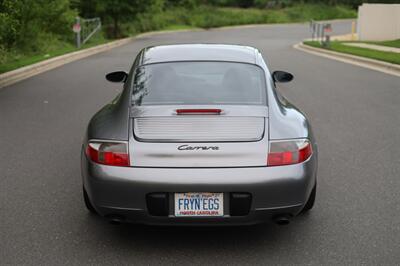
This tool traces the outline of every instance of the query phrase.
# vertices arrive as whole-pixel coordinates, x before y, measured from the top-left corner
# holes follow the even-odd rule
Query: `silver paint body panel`
[[[179,45],[163,45],[145,48],[143,52],[143,64],[149,64],[166,62],[185,61],[221,61],[240,62],[254,64],[256,63],[255,53],[256,51],[254,48],[245,46],[235,45],[221,45],[215,44],[211,45],[203,44],[181,44]]]
[[[268,150],[268,138],[264,137],[259,141],[245,142],[229,141],[219,142],[221,141],[211,142],[192,142],[188,141],[184,142],[144,142],[132,137],[129,141],[129,148],[132,152],[130,154],[131,165],[143,167],[238,167],[261,166],[266,166],[266,162]],[[190,150],[181,150],[178,148],[183,146],[198,147],[198,149]]]
[[[274,85],[269,70],[260,53],[255,48],[226,45],[173,45],[147,48],[139,53],[131,70],[120,97],[97,113],[89,124],[84,144],[90,139],[120,140],[129,141],[130,158],[132,167],[117,167],[100,165],[92,162],[82,153],[82,175],[84,185],[95,208],[101,215],[118,214],[126,216],[129,221],[152,224],[251,224],[265,221],[275,214],[287,213],[295,216],[300,212],[311,192],[316,180],[318,149],[311,128],[305,115],[285,99]],[[130,101],[132,76],[137,66],[152,63],[184,60],[189,61],[203,60],[218,61],[231,61],[255,64],[264,69],[267,85],[267,106],[198,106],[194,108],[220,108],[225,110],[219,118],[237,119],[235,123],[246,123],[255,129],[240,132],[235,125],[228,128],[237,135],[222,134],[221,128],[202,118],[195,124],[202,123],[202,127],[211,127],[209,136],[198,136],[186,120],[175,133],[167,124],[157,123],[153,129],[165,131],[164,135],[159,132],[151,132],[151,122],[156,122],[163,118],[173,123],[178,108],[192,108],[192,106],[131,106]],[[155,192],[222,192],[227,196],[232,192],[250,192],[253,197],[250,214],[243,217],[231,217],[228,213],[221,218],[208,218],[202,219],[150,216],[146,211],[145,194]],[[307,138],[311,140],[314,153],[306,162],[288,166],[266,167],[269,140]],[[177,150],[180,145],[213,147],[218,145],[218,150]],[[265,122],[262,138],[260,138],[260,125],[257,121],[261,119]],[[244,122],[246,116],[250,122]],[[141,120],[136,125],[135,119]]]
[[[285,213],[296,215],[300,212],[310,194],[316,178],[316,152],[309,160],[301,164],[277,167],[215,168],[160,168],[138,167],[115,167],[96,164],[87,160],[86,156],[82,155],[82,171],[83,181],[90,198],[99,214],[103,215],[116,214],[124,215],[129,222],[162,225],[232,225],[253,224],[267,221],[277,214]],[[161,191],[170,193],[179,192],[223,192],[227,200],[230,192],[243,191],[251,193],[253,198],[249,215],[236,217],[230,216],[227,210],[223,217],[209,218],[179,218],[173,216],[173,210],[170,210],[170,215],[166,217],[160,217],[152,216],[147,213],[145,196],[149,193]]]
[[[268,150],[268,127],[267,108],[259,106],[252,108],[240,106],[222,106],[223,112],[219,115],[177,115],[175,110],[182,107],[165,106],[156,108],[155,107],[140,107],[141,112],[133,112],[131,122],[133,134],[130,139],[129,146],[131,151],[131,166],[156,167],[234,167],[265,166]],[[191,108],[207,108],[204,106],[191,106]],[[184,145],[194,149],[180,149]]]

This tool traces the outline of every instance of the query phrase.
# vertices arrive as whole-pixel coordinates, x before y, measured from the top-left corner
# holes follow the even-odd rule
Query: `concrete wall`
[[[358,10],[358,32],[359,40],[373,40],[375,41],[400,39],[400,4],[362,4]]]

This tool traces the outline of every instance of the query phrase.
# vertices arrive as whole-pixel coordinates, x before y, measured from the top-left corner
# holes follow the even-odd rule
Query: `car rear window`
[[[145,105],[170,105],[201,104],[251,105],[266,105],[266,100],[265,75],[263,69],[254,65],[242,63],[222,62],[172,62],[166,63],[151,64],[139,67],[134,74],[133,85],[133,104],[138,106]]]

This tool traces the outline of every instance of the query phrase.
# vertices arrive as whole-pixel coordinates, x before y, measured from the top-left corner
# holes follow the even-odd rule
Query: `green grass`
[[[30,53],[26,54],[17,51],[13,51],[8,53],[6,62],[0,64],[0,74],[33,64],[55,57],[69,53],[88,48],[98,45],[106,43],[113,40],[104,38],[102,34],[98,36],[95,36],[86,43],[78,50],[75,45],[67,42],[62,42],[50,48],[46,49],[46,51],[35,54]],[[162,29],[166,31],[172,30],[177,30],[196,29],[195,27],[187,25],[169,25]]]
[[[347,46],[340,42],[335,41],[331,43],[330,48],[325,48],[323,49],[328,49],[333,51],[360,56],[387,62],[395,64],[400,64],[400,54],[392,52],[388,52],[380,51],[369,49],[357,47]],[[316,41],[308,41],[303,44],[319,48],[323,48],[320,43]]]
[[[391,47],[398,48],[400,48],[400,39],[396,39],[398,40],[385,41],[373,42],[366,42],[364,43],[369,43],[379,45]]]
[[[297,4],[290,7],[279,9],[262,9],[250,8],[246,9],[209,6],[202,5],[192,9],[181,7],[170,8],[159,13],[145,14],[139,15],[133,22],[125,23],[120,27],[123,29],[123,36],[133,36],[139,33],[151,31],[164,30],[179,30],[183,29],[208,28],[237,25],[305,22],[312,19],[317,20],[352,18],[356,17],[356,11],[344,6],[330,6],[323,4]],[[4,50],[0,49],[0,74],[9,71],[77,50],[72,43],[65,41],[55,40],[42,40],[45,47],[36,52],[27,52],[16,50]],[[103,37],[104,33],[100,33],[81,48],[82,49],[111,41]],[[109,28],[106,24],[103,31],[106,32]]]
[[[45,60],[68,53],[84,49],[105,43],[111,40],[106,39],[100,34],[95,36],[82,46],[79,50],[73,44],[66,42],[57,42],[57,45],[53,45],[42,52],[35,54],[30,53],[26,54],[22,53],[18,51],[12,51],[8,53],[5,62],[0,65],[0,73],[4,73],[10,71]]]
[[[175,8],[167,10],[159,14],[152,15],[151,20],[153,21],[152,25],[163,29],[168,24],[187,25],[199,28],[209,28],[227,26],[251,24],[291,23],[296,22],[304,22],[312,19],[317,20],[337,19],[348,18],[355,18],[357,14],[355,10],[342,6],[330,6],[322,4],[298,4],[293,6],[281,9],[264,9],[250,8],[244,9],[240,8],[226,7],[200,6],[192,10],[188,10],[184,8]],[[146,30],[146,23],[140,24],[136,27],[141,30],[140,26],[144,24],[143,30]],[[146,19],[147,23],[150,20]]]
[[[0,73],[2,73],[10,71],[18,68],[36,63],[53,57],[65,54],[71,52],[75,50],[71,44],[71,46],[67,45],[65,46],[67,47],[62,47],[58,49],[48,53],[43,54],[31,55],[18,54],[7,56],[9,57],[8,62],[4,63],[0,66]]]

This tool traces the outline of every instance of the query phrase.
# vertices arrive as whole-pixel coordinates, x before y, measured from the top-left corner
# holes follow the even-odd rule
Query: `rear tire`
[[[313,208],[315,202],[316,196],[316,192],[317,184],[316,182],[309,197],[306,203],[301,212],[304,213],[308,212],[309,211]]]
[[[97,214],[97,212],[91,203],[87,193],[84,187],[83,188],[83,195],[86,208],[88,209],[90,213],[95,214]]]

